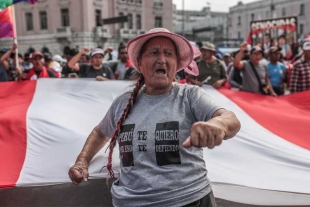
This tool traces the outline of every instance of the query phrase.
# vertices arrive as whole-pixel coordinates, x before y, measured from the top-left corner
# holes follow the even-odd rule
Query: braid
[[[107,167],[110,179],[111,178],[115,178],[114,175],[114,173],[112,169],[112,156],[114,148],[116,144],[117,139],[119,135],[121,127],[125,121],[133,107],[135,103],[137,95],[144,84],[145,82],[144,76],[141,74],[140,74],[135,87],[132,93],[128,103],[122,115],[117,124],[117,127],[111,139],[109,147],[108,146],[109,150],[108,163],[106,167]],[[107,179],[108,181],[108,176]]]

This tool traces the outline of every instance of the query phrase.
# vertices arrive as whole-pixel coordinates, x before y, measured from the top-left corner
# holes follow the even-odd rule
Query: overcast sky
[[[200,10],[204,7],[207,6],[207,2],[209,2],[210,3],[211,11],[217,11],[228,12],[230,7],[237,5],[237,3],[241,0],[184,0],[184,9],[187,10]],[[177,5],[177,9],[180,10],[182,9],[182,0],[173,0],[173,4],[175,4]],[[243,3],[246,3],[258,1],[259,0],[242,0]]]

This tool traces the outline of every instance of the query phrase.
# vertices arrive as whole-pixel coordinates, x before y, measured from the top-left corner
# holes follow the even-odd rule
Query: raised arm
[[[242,70],[244,66],[242,62],[241,62],[244,56],[244,53],[247,48],[248,43],[247,42],[243,42],[240,47],[240,51],[236,56],[234,62],[234,67],[241,70],[241,68]]]
[[[87,139],[85,144],[81,152],[78,156],[74,165],[70,168],[68,173],[70,178],[74,184],[78,184],[82,182],[82,180],[87,181],[89,175],[88,171],[88,167],[90,162],[92,159],[104,145],[108,142],[109,138],[103,134],[99,128],[99,126],[96,126],[91,133]]]
[[[82,50],[73,57],[72,58],[69,62],[68,64],[69,68],[70,68],[76,71],[79,71],[80,69],[78,62],[83,54],[89,53],[91,51],[87,48],[83,48]]]
[[[17,45],[16,43],[13,43],[13,45],[11,49],[9,50],[1,57],[0,62],[4,67],[5,70],[9,70],[9,62],[7,61],[8,57],[9,59],[12,53],[15,52]],[[17,65],[16,67],[18,67]],[[14,58],[15,60],[15,57]],[[14,62],[15,64],[15,61]]]

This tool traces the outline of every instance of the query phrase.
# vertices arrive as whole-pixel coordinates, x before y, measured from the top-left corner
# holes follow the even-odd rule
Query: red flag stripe
[[[265,128],[277,135],[288,141],[304,148],[310,150],[309,133],[310,135],[310,91],[293,94],[276,98],[269,96],[258,95],[256,94],[223,89],[218,90],[224,95],[233,101],[257,122]],[[279,111],[283,113],[279,117]]]
[[[20,174],[25,159],[27,143],[26,118],[28,109],[32,101],[34,93],[36,86],[36,81],[26,81],[28,82],[18,83],[14,82],[8,83],[0,83],[0,87],[2,91],[0,94],[0,129],[1,133],[0,142],[0,161],[1,165],[0,176],[0,188],[7,187],[11,187],[15,186]],[[11,117],[14,116],[14,119]]]

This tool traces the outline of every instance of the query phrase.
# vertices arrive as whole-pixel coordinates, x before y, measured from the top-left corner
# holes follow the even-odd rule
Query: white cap
[[[306,41],[303,45],[302,49],[303,47],[303,50],[310,50],[310,41]]]
[[[61,63],[66,63],[67,61],[68,60],[64,59],[59,55],[54,55],[52,59],[54,61]]]
[[[92,50],[91,57],[97,54],[102,54],[100,55],[104,56],[104,51],[100,48],[96,48]]]

